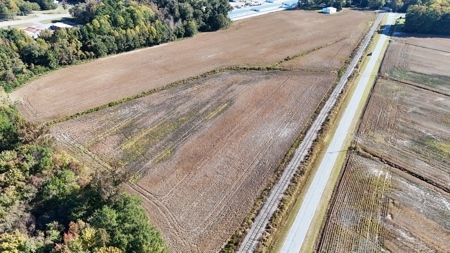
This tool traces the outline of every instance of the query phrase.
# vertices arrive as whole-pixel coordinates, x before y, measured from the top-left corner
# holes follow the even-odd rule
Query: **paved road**
[[[366,68],[347,107],[324,157],[319,166],[318,170],[304,199],[301,207],[291,228],[282,248],[281,252],[286,253],[296,253],[300,251],[305,237],[317,209],[325,187],[336,161],[340,151],[348,148],[343,146],[346,135],[353,134],[349,132],[351,124],[354,118],[359,117],[356,113],[362,98],[365,89],[372,84],[369,80],[374,73],[377,73],[375,66],[379,56],[384,54],[383,45],[388,38],[390,25],[397,14],[389,14],[387,23],[382,35],[379,40]]]
[[[71,15],[67,13],[65,14],[48,14],[50,15],[42,14],[36,14],[36,17],[34,18],[21,20],[3,21],[0,22],[0,27],[16,26],[18,25],[31,23],[37,26],[47,26],[50,24],[42,24],[40,21],[50,20],[55,19],[67,17],[71,17]]]
[[[269,220],[277,209],[279,202],[282,198],[295,172],[310,149],[314,140],[316,139],[318,132],[323,124],[338,98],[348,79],[362,55],[383,16],[384,15],[379,15],[357,52],[350,64],[333,91],[322,109],[306,134],[304,139],[297,149],[292,159],[288,165],[277,183],[272,190],[268,198],[261,209],[254,222],[243,241],[238,251],[243,253],[254,252]]]

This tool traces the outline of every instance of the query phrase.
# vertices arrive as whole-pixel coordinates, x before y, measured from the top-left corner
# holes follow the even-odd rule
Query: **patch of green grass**
[[[389,72],[389,76],[394,78],[401,79],[415,83],[427,86],[434,89],[441,90],[446,92],[450,91],[450,77],[441,75],[429,75],[412,71],[408,71],[401,69],[391,69]]]
[[[59,4],[57,8],[53,10],[49,10],[35,11],[35,13],[40,14],[44,14],[48,15],[53,14],[62,14],[69,13],[68,9],[65,9],[61,6]]]
[[[156,164],[157,163],[163,162],[169,159],[174,153],[175,147],[173,146],[171,146],[162,151],[155,159],[154,163]]]
[[[123,144],[121,148],[125,153],[121,161],[125,164],[127,164],[127,161],[131,161],[135,160],[139,156],[143,156],[149,147],[153,146],[164,138],[169,134],[177,129],[184,123],[188,120],[193,117],[194,113],[190,113],[176,119],[167,120],[163,120],[158,123],[152,127],[147,129],[143,130],[129,139],[125,142]],[[167,156],[164,151],[155,158],[155,163],[163,161]]]
[[[441,141],[434,138],[429,137],[425,137],[415,141],[415,146],[416,152],[427,155],[431,157],[435,157],[432,159],[438,159],[442,161],[450,161],[450,143]]]
[[[226,103],[221,105],[216,108],[208,114],[205,118],[207,120],[209,120],[213,118],[219,114],[227,108],[230,104],[230,102],[228,102]]]
[[[44,20],[40,21],[40,23],[45,24],[55,23],[60,21],[67,20],[67,18],[58,18],[54,19]]]
[[[405,20],[404,18],[400,18],[396,20],[395,24],[394,33],[397,32],[403,32],[403,31]]]

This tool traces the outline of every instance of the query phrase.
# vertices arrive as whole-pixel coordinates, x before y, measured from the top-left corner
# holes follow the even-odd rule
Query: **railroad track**
[[[385,14],[382,14],[377,17],[370,30],[365,37],[361,45],[331,94],[324,106],[306,134],[304,139],[301,143],[282,175],[280,179],[273,188],[269,196],[260,211],[237,252],[242,253],[252,252],[256,251],[258,243],[270,219],[276,210],[293,176],[300,164],[308,153],[324,122],[327,118],[331,110],[334,106],[350,76],[362,56],[372,37]]]

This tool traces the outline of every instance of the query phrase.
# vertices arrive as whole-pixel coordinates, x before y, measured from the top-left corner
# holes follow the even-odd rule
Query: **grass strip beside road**
[[[356,113],[357,117],[354,117],[348,134],[345,139],[343,149],[344,151],[339,154],[331,175],[321,199],[318,210],[315,215],[306,237],[305,242],[300,252],[313,252],[318,241],[317,240],[325,220],[328,209],[328,206],[339,179],[348,154],[348,149],[352,141],[353,137],[363,115],[364,108],[368,101],[374,84],[377,78],[378,73],[383,58],[390,40],[386,40],[382,47],[382,54],[380,54],[378,58],[369,80],[372,85],[367,86],[364,92]],[[346,98],[344,102],[344,108],[346,108],[348,103],[349,103],[357,84],[361,80],[361,75],[367,67],[370,57],[366,56],[360,69],[360,73],[354,81],[351,93]],[[373,38],[371,43],[367,49],[367,53],[372,52],[375,48],[381,36],[381,33],[376,33]],[[338,126],[337,124],[333,127],[332,134],[327,140],[327,146],[331,141],[332,137]],[[337,123],[343,117],[344,111],[342,110],[338,112]],[[386,24],[388,16],[386,14],[383,24]],[[394,26],[393,24],[389,32],[391,35]],[[324,148],[321,153],[322,157],[326,151]]]
[[[334,186],[340,177],[341,170],[346,159],[347,152],[341,152],[329,180],[321,200],[318,210],[315,215],[314,220],[306,237],[306,242],[302,247],[301,252],[312,252],[316,244],[317,238],[326,214],[328,204],[334,190]],[[322,137],[314,152],[319,152],[316,159],[308,165],[312,167],[306,170],[312,169],[312,174],[315,173],[337,128],[335,122],[339,122],[345,112],[338,109],[341,107],[346,108],[353,94],[357,84],[361,78],[360,74],[352,82],[348,91],[344,99],[340,103],[339,108],[333,111],[333,115],[330,119],[332,127],[329,133]],[[291,213],[287,219],[287,221],[277,241],[270,252],[279,252],[288,233],[296,217],[296,214],[299,210],[306,192],[302,192],[298,197]],[[366,67],[370,57],[367,56],[367,53],[372,51],[375,47],[381,35],[376,33],[366,51],[366,56],[364,56],[363,60],[358,64],[362,73]],[[359,116],[352,121],[350,133],[352,134],[347,136],[344,143],[345,147],[349,147],[354,132],[359,122]],[[371,92],[371,86],[368,86],[364,92],[363,98],[360,103],[357,112],[360,116]],[[380,56],[375,67],[376,70],[371,75],[370,82],[374,84],[377,74],[377,70],[380,67],[382,56]],[[311,183],[314,175],[308,178],[305,186],[308,187]],[[383,51],[387,50],[388,40],[383,46]],[[383,21],[386,24],[387,15]]]

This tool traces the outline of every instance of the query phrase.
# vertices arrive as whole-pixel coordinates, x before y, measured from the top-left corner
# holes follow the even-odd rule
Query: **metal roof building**
[[[337,9],[333,7],[325,7],[327,8],[323,8],[322,11],[323,13],[330,14],[336,13],[336,11]]]

